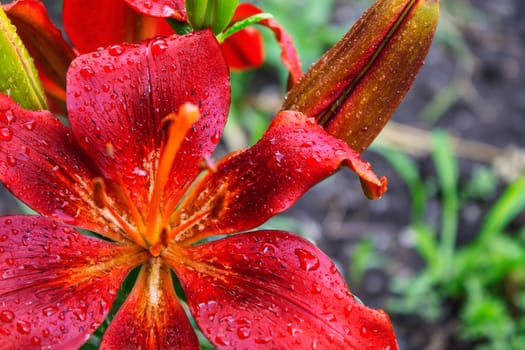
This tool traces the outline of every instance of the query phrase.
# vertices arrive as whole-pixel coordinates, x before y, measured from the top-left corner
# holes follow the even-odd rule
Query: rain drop
[[[6,141],[10,141],[12,138],[13,137],[13,133],[10,128],[5,127],[0,129],[0,140]]]
[[[13,312],[8,310],[3,310],[5,311],[0,312],[0,321],[7,323],[8,323],[12,322],[14,318],[14,314]]]
[[[240,326],[237,330],[237,334],[240,339],[246,339],[250,337],[251,333],[251,329],[249,325],[242,325],[244,326]]]
[[[50,316],[58,312],[58,308],[54,306],[49,306],[42,309],[42,312],[44,316]]]
[[[164,39],[158,39],[154,41],[153,41],[151,45],[151,51],[153,55],[159,55],[163,53],[168,47],[168,45]]]
[[[41,344],[41,338],[37,337],[38,336],[33,336],[31,339],[31,344],[37,346]]]
[[[123,46],[119,45],[113,45],[108,48],[108,53],[113,56],[118,56],[122,54],[125,50]]]
[[[294,249],[297,256],[299,260],[300,266],[301,268],[307,271],[313,271],[319,268],[320,264],[318,257],[303,249],[300,248]]]
[[[31,331],[31,325],[29,322],[21,320],[19,320],[16,325],[17,331],[21,334],[29,334]]]
[[[10,155],[9,154],[6,158],[7,165],[12,166],[16,166],[17,162],[16,158],[14,156]]]
[[[85,66],[81,68],[79,72],[85,78],[89,78],[94,76],[95,74],[94,70],[89,66]]]
[[[103,68],[106,73],[110,73],[115,71],[115,68],[113,64],[112,63],[108,63],[106,64],[105,64]]]
[[[34,120],[30,120],[28,121],[24,123],[23,122],[23,127],[29,131],[30,131],[34,130],[35,126],[35,122]]]

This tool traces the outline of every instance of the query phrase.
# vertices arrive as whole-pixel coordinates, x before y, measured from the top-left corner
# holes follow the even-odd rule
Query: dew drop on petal
[[[33,336],[31,339],[31,344],[37,346],[41,344],[41,338],[36,336]]]
[[[104,65],[103,68],[106,73],[110,73],[115,71],[115,67],[112,63],[108,63]]]
[[[93,69],[89,66],[85,66],[81,68],[79,72],[81,73],[79,74],[85,78],[88,78],[93,77],[95,73]]]
[[[113,56],[118,56],[122,54],[125,50],[123,46],[119,45],[113,45],[108,48],[108,53]]]
[[[13,133],[11,129],[6,127],[0,129],[0,140],[5,141],[9,141],[12,139],[13,135]]]
[[[157,39],[151,43],[151,51],[153,55],[158,55],[163,53],[168,47],[168,45],[164,39]]]
[[[0,312],[0,321],[7,323],[9,323],[13,321],[14,317],[14,313],[12,311],[6,310],[4,310]]]
[[[301,268],[307,271],[311,271],[315,270],[319,268],[320,264],[318,257],[303,249],[299,248],[298,248],[294,250],[299,260],[300,266]]]
[[[19,320],[16,325],[17,331],[21,334],[29,334],[31,331],[31,325],[29,322],[21,320]]]
[[[240,326],[237,330],[237,334],[240,339],[246,339],[250,337],[251,333],[251,327],[248,325],[242,325],[244,326]]]
[[[49,307],[44,307],[42,310],[43,315],[46,316],[50,316],[58,312],[58,308],[54,306],[47,306]]]
[[[219,334],[215,337],[215,343],[222,346],[229,346],[230,344],[230,342],[226,339],[225,339],[223,335]]]
[[[23,127],[29,131],[30,131],[34,130],[35,126],[35,122],[34,120],[30,120],[28,121],[24,123],[23,122]]]

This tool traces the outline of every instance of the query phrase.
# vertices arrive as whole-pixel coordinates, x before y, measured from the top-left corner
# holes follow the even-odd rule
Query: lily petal
[[[313,118],[308,118],[299,112],[285,111],[277,115],[261,140],[254,146],[226,157],[217,164],[217,170],[209,173],[199,181],[173,216],[174,220],[172,227],[178,228],[171,233],[178,243],[190,244],[207,236],[237,232],[253,228],[263,223],[268,219],[293,205],[308,189],[337,170],[342,165],[347,166],[358,173],[370,197],[377,198],[386,190],[386,178],[378,179],[372,171],[369,164],[360,160],[359,155],[348,147],[345,143],[331,136],[319,127]]]
[[[199,350],[199,343],[194,330],[179,302],[174,292],[170,271],[166,265],[161,264],[160,259],[153,259],[141,269],[136,283],[130,295],[122,306],[106,331],[101,345],[102,349],[118,349],[127,348],[150,349]]]
[[[182,104],[189,102],[199,107],[201,117],[188,133],[175,158],[164,198],[166,203],[177,201],[187,185],[191,183],[200,171],[200,161],[202,157],[211,153],[219,139],[226,120],[230,101],[229,71],[214,35],[206,30],[187,35],[153,39],[142,44],[126,44],[112,46],[104,50],[81,56],[74,60],[68,72],[68,87],[67,102],[72,131],[84,150],[88,153],[104,174],[105,178],[121,184],[131,184],[130,193],[142,212],[146,212],[150,189],[155,175],[160,149],[165,136],[162,120],[171,113],[177,112]]]
[[[261,33],[255,27],[248,27],[228,37],[221,45],[224,54],[230,68],[234,70],[244,70],[261,66],[264,61],[264,47]]]
[[[64,28],[75,47],[81,53],[86,53],[112,44],[124,42],[136,42],[159,35],[169,35],[175,33],[164,18],[152,18],[139,14],[122,0],[64,0],[63,7],[63,20]]]
[[[281,48],[281,59],[284,65],[287,67],[290,72],[291,81],[294,85],[299,81],[302,76],[302,72],[299,58],[291,37],[277,21],[273,19],[266,19],[258,23],[272,30]],[[248,3],[241,3],[238,7],[231,22],[233,23],[240,20],[244,19],[263,12],[260,8]]]
[[[324,349],[398,349],[388,316],[383,312],[370,309],[359,303],[348,290],[344,280],[328,257],[305,239],[286,232],[276,231],[258,231],[233,236],[190,248],[173,251],[165,257],[175,270],[185,291],[191,311],[203,333],[219,349],[288,349],[301,348]]]
[[[42,217],[13,216],[3,218],[0,227],[0,324],[0,341],[4,349],[53,348],[76,348],[83,344],[102,322],[110,309],[117,293],[118,287],[131,269],[145,259],[146,253],[136,246],[120,246],[96,239],[84,236],[67,226],[57,224],[50,220]]]
[[[2,5],[8,16],[17,29],[18,34],[24,43],[34,61],[43,81],[45,90],[51,103],[51,106],[55,106],[54,111],[65,113],[65,94],[66,72],[70,63],[76,55],[74,51],[64,39],[61,32],[53,23],[48,15],[45,7],[41,1],[18,0],[6,5]]]
[[[11,192],[37,212],[62,222],[95,231],[112,239],[119,239],[117,227],[93,201],[93,178],[100,175],[93,171],[93,165],[88,163],[87,156],[74,141],[70,131],[50,113],[46,111],[35,112],[22,109],[12,99],[0,94],[0,179]]]
[[[125,0],[127,4],[133,8],[137,11],[147,15],[155,17],[168,18],[173,18],[179,21],[186,21],[186,14],[184,0],[161,0],[147,1]]]

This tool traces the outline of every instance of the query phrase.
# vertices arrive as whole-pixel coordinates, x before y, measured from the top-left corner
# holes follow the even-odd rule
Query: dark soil
[[[503,149],[512,146],[525,148],[525,4],[523,0],[452,0],[446,2],[449,13],[444,7],[438,35],[414,87],[394,117],[394,121],[429,130],[439,127],[462,139],[480,141]],[[338,263],[345,276],[349,276],[349,268],[355,245],[364,238],[372,239],[376,253],[384,258],[384,263],[377,267],[368,269],[360,281],[349,278],[351,290],[369,306],[382,308],[390,295],[388,288],[392,276],[411,276],[424,267],[414,250],[408,233],[410,222],[410,197],[406,186],[383,158],[372,152],[365,152],[363,158],[371,162],[377,175],[386,175],[389,180],[389,192],[380,200],[371,202],[364,199],[356,176],[349,171],[342,171],[313,189],[292,209],[285,214],[296,218],[301,232],[316,240],[319,246]],[[470,349],[472,344],[461,343],[457,335],[458,322],[455,305],[447,305],[446,319],[436,323],[430,323],[415,315],[392,315],[402,350]],[[499,193],[495,193],[490,199],[471,203],[462,211],[458,242],[464,244],[474,238],[481,219]],[[433,96],[452,84],[458,84],[457,100],[432,123],[420,115]],[[460,158],[460,183],[467,182],[476,167],[489,166],[470,159]],[[12,214],[20,211],[4,189],[0,187],[0,214]],[[423,177],[435,177],[435,171],[428,155],[416,158]],[[429,203],[428,219],[430,223],[439,221],[439,201],[435,199]],[[361,10],[348,5],[351,1],[340,1],[352,22]],[[456,49],[457,39],[463,40],[464,47],[460,50]],[[451,29],[457,30],[457,37],[451,36]],[[337,18],[337,22],[343,22],[345,18]],[[525,225],[524,218],[519,224]],[[502,180],[500,190],[505,185]]]

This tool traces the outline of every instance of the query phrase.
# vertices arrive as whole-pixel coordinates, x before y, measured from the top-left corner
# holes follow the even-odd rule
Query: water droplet
[[[23,127],[29,131],[33,131],[35,127],[35,123],[36,124],[34,120],[30,120],[28,121],[24,123],[23,122]]]
[[[11,258],[7,258],[5,261],[7,265],[12,266],[14,265],[14,260]]]
[[[4,234],[5,235],[0,236],[0,242],[6,241],[8,238],[8,236]]]
[[[44,316],[50,316],[58,312],[58,308],[54,306],[48,306],[43,308],[42,312]]]
[[[221,134],[220,136],[220,131],[216,131],[211,137],[211,141],[215,144],[219,142],[220,138]]]
[[[77,319],[77,320],[82,321],[84,321],[86,318],[87,313],[87,309],[86,307],[78,306],[80,307],[75,307],[70,309],[70,310]]]
[[[278,248],[274,245],[270,243],[265,243],[261,245],[260,252],[264,254],[272,254],[276,252]]]
[[[41,338],[36,336],[33,336],[31,339],[31,344],[37,346],[41,344]]]
[[[94,70],[89,66],[85,66],[81,68],[79,72],[81,73],[79,74],[85,78],[89,78],[94,76],[95,74]]]
[[[9,225],[12,224],[12,220],[10,219],[5,219],[5,222],[4,220],[5,225]]]
[[[322,291],[322,287],[320,283],[315,282],[312,284],[312,288],[311,290],[313,294],[320,294]]]
[[[107,92],[111,91],[110,90],[110,86],[108,84],[104,83],[101,88],[102,88],[102,91]]]
[[[295,337],[303,333],[302,329],[299,328],[295,326],[290,323],[287,326],[287,330],[289,334]]]
[[[14,314],[13,312],[8,310],[3,310],[5,311],[0,312],[0,321],[7,323],[8,323],[12,322],[14,318]]]
[[[15,157],[11,155],[7,155],[6,160],[7,165],[12,166],[16,166],[17,162],[16,158]]]
[[[250,337],[251,333],[251,329],[250,325],[242,325],[244,326],[240,326],[237,330],[237,334],[240,339],[246,339]]]
[[[229,346],[230,344],[230,343],[223,335],[219,334],[215,337],[215,342],[219,345],[225,346]]]
[[[108,63],[106,64],[105,64],[103,68],[106,73],[110,73],[115,71],[115,68],[113,64],[112,63]]]
[[[42,330],[42,333],[43,337],[47,338],[49,336],[50,332],[47,328],[46,328]]]
[[[125,50],[123,46],[119,45],[113,45],[108,48],[108,53],[113,56],[118,56],[122,54]]]
[[[265,344],[269,343],[272,339],[272,336],[268,335],[266,336],[258,337],[254,339],[255,343],[260,344]]]
[[[330,312],[325,312],[327,313],[322,313],[321,315],[326,321],[331,322],[335,322],[337,320],[334,314]]]
[[[5,118],[2,118],[4,122],[8,124],[13,123],[16,119],[15,115],[13,114],[11,110],[8,110],[4,112],[3,117]]]
[[[168,45],[164,39],[157,39],[153,41],[151,45],[151,51],[153,55],[159,55],[163,53],[168,47]]]
[[[6,127],[0,129],[0,140],[6,141],[10,141],[12,139],[13,135],[13,133],[11,129]]]
[[[312,271],[318,269],[320,265],[320,261],[319,261],[318,257],[303,249],[299,248],[297,248],[296,250],[295,248],[295,253],[299,259],[300,267],[305,270],[308,271]]]
[[[151,2],[152,1],[145,1],[144,0],[143,5],[146,9],[152,9],[152,5],[153,6]]]
[[[21,320],[19,320],[16,325],[17,331],[21,334],[29,334],[31,331],[31,325],[29,322]]]

